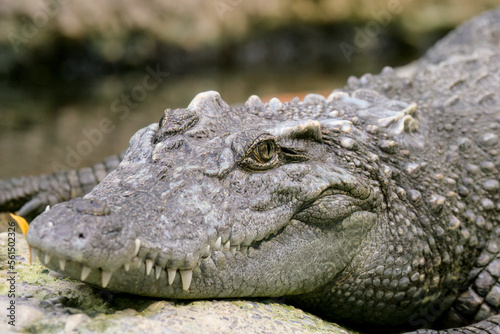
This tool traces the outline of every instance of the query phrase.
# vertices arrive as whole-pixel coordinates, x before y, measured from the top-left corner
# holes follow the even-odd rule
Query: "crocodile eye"
[[[266,163],[272,160],[274,157],[276,153],[276,145],[274,141],[270,140],[267,140],[260,143],[254,148],[253,153],[255,159],[260,163]]]
[[[279,166],[282,162],[282,153],[280,147],[272,136],[268,134],[264,134],[254,140],[244,152],[242,157],[238,161],[239,166],[244,169],[255,172],[268,170]]]
[[[161,118],[159,122],[159,128],[161,129],[163,127],[165,120],[166,116],[165,118],[165,113]]]

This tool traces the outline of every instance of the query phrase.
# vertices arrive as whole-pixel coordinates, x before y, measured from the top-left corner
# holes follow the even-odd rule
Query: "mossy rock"
[[[213,300],[181,301],[161,300],[114,293],[104,289],[93,288],[81,282],[69,279],[45,268],[38,261],[30,265],[28,248],[23,234],[16,234],[16,262],[15,266],[16,278],[15,299],[9,297],[9,287],[2,284],[0,288],[0,305],[4,311],[11,301],[15,300],[16,312],[15,328],[5,322],[0,323],[0,332],[51,333],[145,333],[316,333],[336,333],[351,334],[355,332],[343,328],[280,301],[271,299],[247,300]],[[4,282],[11,276],[8,272],[7,233],[0,233],[0,279]]]

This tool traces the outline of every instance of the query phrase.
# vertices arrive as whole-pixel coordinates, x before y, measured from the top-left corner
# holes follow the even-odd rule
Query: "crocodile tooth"
[[[60,258],[59,261],[59,265],[61,270],[64,270],[65,268],[66,263],[66,259],[64,259]]]
[[[226,252],[227,251],[230,249],[230,242],[229,240],[224,244],[223,248]]]
[[[125,263],[124,266],[125,271],[128,272],[130,268],[130,263]]]
[[[48,212],[50,209],[51,208],[50,205],[47,205],[44,211],[44,212]]]
[[[189,289],[191,282],[192,278],[193,270],[182,270],[178,271],[180,272],[182,282],[182,286],[183,290],[187,291]]]
[[[156,279],[159,280],[161,274],[162,268],[161,266],[157,265],[155,265],[155,269]]]
[[[112,272],[108,271],[102,271],[102,287],[105,288],[106,288],[112,276]]]
[[[151,272],[152,267],[153,265],[153,261],[151,259],[147,259],[145,260],[146,266],[146,275],[148,275],[148,277]]]
[[[237,246],[232,246],[230,249],[230,252],[233,254],[231,255],[235,255],[237,248]]]
[[[135,256],[134,261],[137,260],[137,269],[139,269],[142,263],[142,262],[137,256],[136,258]]]
[[[50,262],[51,258],[51,256],[47,253],[46,252],[44,259],[44,263],[47,264]]]
[[[135,247],[134,256],[137,256],[139,252],[140,248],[141,242],[139,239],[135,239]]]
[[[35,262],[36,261],[39,254],[39,250],[36,248],[32,247],[31,250],[32,257],[31,258],[32,262]]]
[[[38,257],[39,261],[42,265],[43,264],[45,253],[40,249],[39,248]]]
[[[91,271],[91,268],[86,266],[83,266],[81,273],[81,277],[80,280],[82,281],[86,280],[86,279],[89,275]]]
[[[220,236],[216,241],[213,248],[215,249],[213,250],[220,250],[221,248],[221,246],[222,240]]]
[[[208,257],[210,254],[210,245],[206,245],[203,250],[202,255],[204,257]]]
[[[249,254],[248,253],[248,246],[241,246],[240,248],[240,252],[241,252],[245,255]]]
[[[171,285],[172,285],[175,279],[176,273],[176,269],[171,268],[167,268],[168,278],[168,284]]]

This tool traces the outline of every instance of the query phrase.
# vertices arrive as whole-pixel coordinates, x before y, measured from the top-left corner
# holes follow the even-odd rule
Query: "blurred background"
[[[349,75],[359,76],[366,72],[377,73],[386,65],[400,66],[419,58],[433,43],[459,24],[483,11],[500,5],[500,0],[444,0],[438,1],[380,0],[186,0],[182,1],[164,0],[139,1],[133,0],[104,0],[82,1],[60,0],[0,0],[0,178],[5,178],[45,173],[92,164],[127,147],[129,138],[140,128],[158,120],[166,107],[185,107],[198,92],[216,89],[229,104],[242,104],[250,94],[257,94],[267,100],[276,95],[285,100],[311,92],[327,94],[335,88],[342,87]]]

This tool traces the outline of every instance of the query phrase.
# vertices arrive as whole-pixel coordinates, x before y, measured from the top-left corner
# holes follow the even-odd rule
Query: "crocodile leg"
[[[15,178],[4,180],[0,180],[0,212],[14,212],[30,221],[45,209],[48,205],[52,206],[60,202],[85,195],[107,175],[118,166],[123,157],[123,153],[118,155],[114,155],[91,167],[87,167],[51,174],[46,174],[38,176]]]

